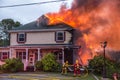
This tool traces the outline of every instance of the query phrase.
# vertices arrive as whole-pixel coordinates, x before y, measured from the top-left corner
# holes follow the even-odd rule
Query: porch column
[[[38,48],[38,61],[41,60],[41,54],[40,56],[41,52],[40,54],[40,48]]]
[[[26,48],[26,63],[28,60],[28,48]]]
[[[62,48],[62,64],[64,64],[64,48]]]

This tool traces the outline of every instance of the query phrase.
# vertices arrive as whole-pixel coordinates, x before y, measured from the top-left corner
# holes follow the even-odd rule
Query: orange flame
[[[78,41],[76,41],[76,44],[79,44],[83,46],[79,53],[80,56],[82,60],[84,65],[88,64],[87,63],[87,60],[92,58],[96,55],[97,55],[95,51],[100,48],[100,42],[103,41],[108,41],[108,45],[107,48],[116,50],[120,50],[120,15],[119,16],[120,10],[120,0],[108,0],[106,3],[106,0],[74,0],[71,8],[69,9],[66,8],[66,5],[62,5],[60,11],[57,13],[47,13],[46,16],[47,17],[49,18],[49,24],[56,24],[62,22],[63,22],[70,25],[74,28],[79,30],[81,32],[82,36],[79,37]]]

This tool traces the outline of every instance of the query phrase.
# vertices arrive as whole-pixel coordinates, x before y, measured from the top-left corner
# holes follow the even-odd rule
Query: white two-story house
[[[1,65],[4,64],[4,60],[8,58],[20,58],[24,64],[24,70],[26,70],[26,67],[29,66],[34,66],[36,61],[37,61],[41,60],[44,55],[48,53],[53,53],[56,57],[57,61],[60,63],[64,63],[64,61],[68,60],[72,65],[73,61],[73,48],[72,50],[73,44],[73,28],[70,27],[70,26],[63,23],[58,24],[54,25],[48,25],[44,23],[46,22],[39,20],[37,20],[19,27],[11,30],[9,31],[10,35],[10,46],[6,47],[1,47],[0,50],[0,63]]]

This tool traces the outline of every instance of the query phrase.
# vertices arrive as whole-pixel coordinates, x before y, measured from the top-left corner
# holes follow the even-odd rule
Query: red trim
[[[20,43],[25,43],[26,41],[26,36],[27,36],[25,32],[24,34],[25,36],[25,40],[23,41],[19,41],[18,37],[19,39],[18,35],[23,33],[17,33],[17,42]]]
[[[56,31],[55,34],[55,41],[58,43],[63,43],[66,39],[66,32],[64,31]],[[63,37],[64,35],[63,40],[58,41],[57,38],[57,32],[64,32]]]
[[[0,51],[0,61],[1,59],[1,55],[2,53]]]
[[[4,52],[0,52],[0,60],[4,62],[6,59],[9,59],[9,52]],[[8,55],[3,55],[3,53],[5,54],[6,53]],[[4,58],[5,58],[5,59],[4,60]]]

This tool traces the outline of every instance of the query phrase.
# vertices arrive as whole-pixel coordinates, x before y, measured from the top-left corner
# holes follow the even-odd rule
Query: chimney
[[[45,16],[43,15],[37,19],[37,27],[41,26],[39,25],[46,26],[48,25],[48,18]]]

